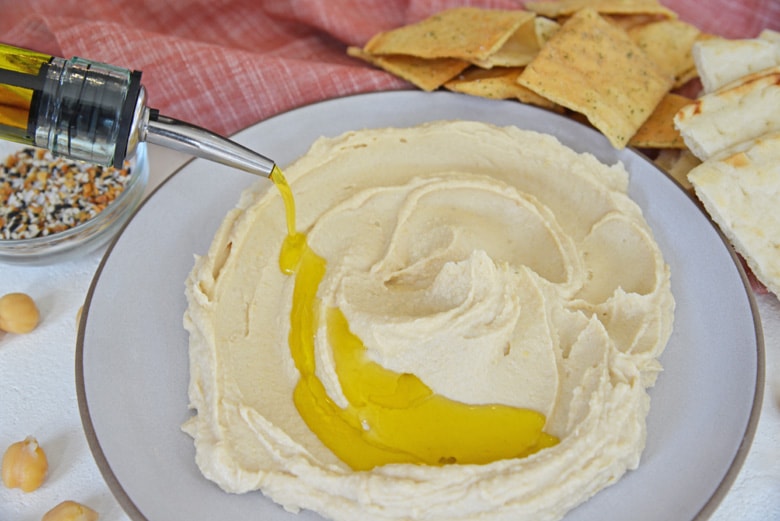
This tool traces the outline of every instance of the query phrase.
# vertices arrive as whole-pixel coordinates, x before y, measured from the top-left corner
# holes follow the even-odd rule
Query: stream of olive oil
[[[326,262],[308,246],[305,235],[296,231],[294,196],[281,170],[275,167],[270,177],[277,187],[284,201],[287,223],[287,234],[280,253],[279,264],[282,272],[295,276],[289,339],[291,354],[301,377],[294,390],[294,403],[307,425],[332,452],[354,470],[366,470],[389,463],[412,463],[434,465],[455,463],[482,464],[501,459],[526,456],[558,442],[557,438],[543,432],[546,417],[538,412],[502,405],[469,405],[437,395],[413,374],[393,372],[370,360],[360,339],[353,335],[343,314],[336,308],[328,309],[325,317],[320,317],[317,290],[326,270]],[[331,399],[315,372],[314,339],[320,320],[325,320],[333,352],[335,368],[343,393],[350,404],[344,409]]]

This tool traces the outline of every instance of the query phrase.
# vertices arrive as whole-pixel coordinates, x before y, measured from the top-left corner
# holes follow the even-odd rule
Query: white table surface
[[[89,449],[79,415],[75,383],[75,352],[78,313],[103,253],[103,248],[82,258],[42,267],[11,266],[0,263],[0,295],[12,292],[24,292],[35,298],[43,318],[37,329],[27,335],[16,335],[0,332],[0,451],[29,435],[36,437],[48,455],[49,475],[42,487],[30,494],[0,485],[0,521],[39,521],[45,512],[60,502],[69,499],[84,503],[99,512],[101,521],[125,521],[129,519],[115,499],[103,479]],[[711,521],[780,521],[780,301],[770,294],[756,296],[764,333],[766,352],[766,378],[763,404],[757,431],[749,454],[733,486],[712,517]],[[147,193],[188,159],[184,155],[150,146],[150,180]],[[702,433],[702,443],[706,443],[706,433]]]

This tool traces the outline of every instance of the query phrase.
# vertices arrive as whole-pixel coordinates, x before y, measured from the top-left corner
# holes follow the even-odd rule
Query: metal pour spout
[[[274,161],[235,142],[203,128],[160,114],[158,110],[146,106],[146,91],[141,85],[133,108],[130,120],[127,144],[127,156],[132,156],[139,142],[147,142],[185,153],[197,157],[213,161],[257,175],[270,177],[275,167]]]
[[[239,144],[200,127],[172,118],[160,114],[154,109],[146,109],[146,123],[141,131],[145,133],[141,140],[179,151],[198,157],[210,160],[254,174],[270,177],[275,165],[274,161]]]

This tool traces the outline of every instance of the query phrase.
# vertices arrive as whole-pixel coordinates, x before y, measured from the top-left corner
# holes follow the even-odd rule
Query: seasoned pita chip
[[[780,41],[776,42],[766,38],[731,40],[720,38],[713,38],[694,43],[692,51],[693,58],[701,80],[704,93],[710,93],[739,78],[780,64]]]
[[[454,58],[466,60],[484,60],[500,49],[519,27],[533,18],[535,14],[521,10],[492,10],[469,7],[448,9],[419,22],[375,35],[364,47],[365,52],[375,55],[407,55],[422,58]]]
[[[657,0],[558,0],[560,1],[537,2],[530,2],[525,5],[525,9],[550,18],[555,18],[571,15],[584,8],[590,8],[602,14],[619,15],[658,15],[668,18],[677,18],[676,13],[660,4]]]
[[[687,177],[688,173],[702,162],[687,149],[661,149],[654,162],[657,166],[668,173],[674,179],[687,191],[692,191],[693,187]]]
[[[361,59],[371,64],[406,80],[423,90],[428,91],[435,90],[467,68],[470,64],[466,61],[448,58],[432,59],[425,59],[402,55],[374,56],[356,47],[349,47],[347,51],[348,55]]]
[[[516,80],[522,71],[522,67],[513,67],[509,68],[499,67],[488,69],[484,69],[477,67],[471,67],[461,74],[444,84],[445,88],[452,91],[492,99],[514,99],[521,89],[526,89],[518,84]]]
[[[452,91],[482,97],[494,99],[516,99],[522,102],[561,112],[562,108],[517,83],[517,79],[522,71],[521,67],[509,68],[502,68],[482,69],[478,67],[473,67],[443,85],[445,88]]]
[[[487,69],[494,67],[522,67],[531,62],[545,43],[561,27],[556,22],[546,18],[534,16],[531,20],[521,25],[500,49],[484,60],[475,59],[471,62],[480,67]]]
[[[736,249],[743,257],[757,278],[776,295],[780,295],[780,203],[780,133],[773,133],[744,144],[736,151],[707,160],[690,172],[688,177],[704,207]]]
[[[674,117],[674,122],[689,149],[703,161],[742,142],[754,139],[765,133],[780,131],[780,67],[776,67],[746,76],[698,99],[681,109]]]
[[[686,148],[684,141],[675,127],[673,120],[676,113],[683,107],[693,101],[688,98],[669,92],[661,101],[650,116],[631,139],[628,145],[643,148]]]
[[[650,115],[672,85],[672,78],[659,73],[654,63],[629,37],[626,32],[606,21],[594,9],[583,9],[570,18],[542,49],[537,57],[525,69],[518,79],[519,83],[547,99],[586,116],[592,125],[602,132],[616,148],[623,148]]]
[[[553,20],[543,17],[538,16],[534,18],[534,27],[538,43],[539,43],[540,47],[547,43],[547,42],[560,28],[560,24]]]
[[[644,50],[647,54],[658,66],[662,74],[674,76],[675,81],[674,86],[678,87],[686,83],[697,75],[696,68],[692,53],[692,48],[700,35],[700,31],[693,25],[677,20],[666,20],[635,27],[628,30],[628,34],[636,44]]]

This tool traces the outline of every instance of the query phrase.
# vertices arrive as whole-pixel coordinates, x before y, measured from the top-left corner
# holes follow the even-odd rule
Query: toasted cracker
[[[533,13],[521,10],[493,10],[468,7],[448,9],[419,22],[375,35],[363,49],[373,55],[407,55],[422,58],[454,58],[466,60],[484,60],[503,46],[519,27],[533,18]]]
[[[492,99],[515,99],[520,90],[528,90],[517,83],[517,78],[522,71],[523,67],[497,67],[489,69],[483,69],[479,67],[471,67],[456,77],[444,84],[445,88],[452,91]]]
[[[676,13],[660,4],[657,0],[560,0],[556,1],[534,2],[526,2],[525,9],[550,18],[556,18],[572,15],[583,8],[590,8],[602,14],[617,15],[657,15],[669,18],[677,18]]]
[[[456,92],[493,99],[516,99],[524,103],[531,104],[560,112],[562,108],[516,82],[523,69],[522,67],[482,69],[478,67],[473,67],[443,85],[446,89]]]
[[[522,24],[499,49],[484,60],[474,59],[472,63],[482,68],[503,67],[523,67],[532,61],[549,38],[560,28],[559,24],[552,20],[546,18],[533,16],[530,20]]]
[[[348,55],[361,59],[410,82],[421,89],[427,91],[434,91],[459,74],[469,66],[469,62],[452,58],[425,59],[404,55],[374,56],[356,47],[350,47],[346,50]]]
[[[560,28],[560,24],[548,18],[538,16],[534,18],[534,26],[536,37],[541,48]]]
[[[693,187],[687,177],[688,174],[692,169],[701,164],[701,161],[687,149],[670,149],[661,149],[654,162],[658,167],[665,171],[683,187],[686,191],[692,191]]]
[[[662,74],[671,75],[675,78],[674,86],[679,87],[697,75],[692,52],[693,45],[700,38],[700,31],[695,26],[679,20],[664,20],[658,22],[637,26],[628,30],[628,34],[637,45],[642,48],[657,65]]]
[[[630,38],[626,32],[606,21],[594,9],[583,9],[570,18],[542,49],[537,57],[525,69],[518,79],[519,83],[551,101],[585,115],[593,126],[600,130],[616,148],[623,148],[651,114],[672,85],[672,78],[659,73],[655,64]]]
[[[668,92],[657,106],[651,115],[643,124],[636,133],[629,141],[629,146],[644,148],[675,148],[679,149],[686,148],[684,140],[674,125],[674,116],[684,106],[692,102],[689,98]]]

